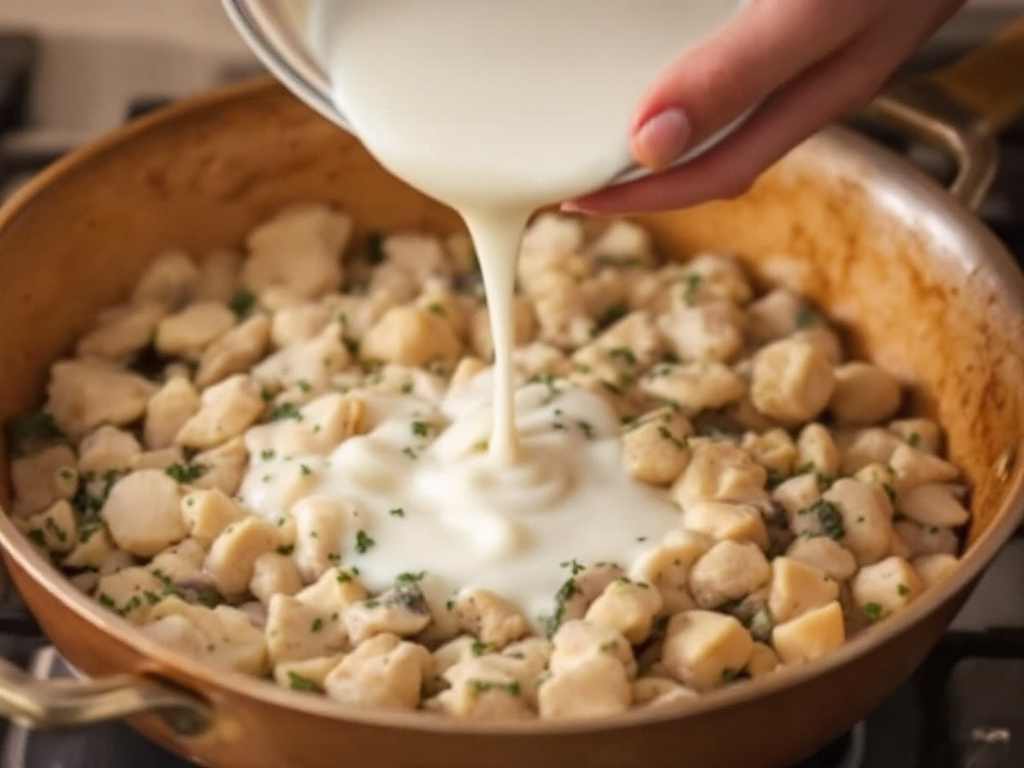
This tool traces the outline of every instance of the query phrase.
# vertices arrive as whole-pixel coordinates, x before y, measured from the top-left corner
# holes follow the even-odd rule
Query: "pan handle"
[[[160,715],[174,732],[183,736],[195,736],[205,732],[212,720],[209,706],[192,695],[152,679],[128,675],[117,675],[91,680],[40,680],[0,657],[0,715],[33,728],[45,729],[81,726],[149,712]]]
[[[1020,17],[994,39],[946,68],[923,79],[899,84],[885,91],[866,108],[865,116],[893,125],[935,146],[957,162],[958,171],[949,191],[967,207],[975,211],[981,204],[995,176],[999,159],[996,135],[1024,111],[1024,17]]]

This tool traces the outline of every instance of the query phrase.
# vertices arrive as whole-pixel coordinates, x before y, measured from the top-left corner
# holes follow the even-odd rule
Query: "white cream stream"
[[[638,97],[675,55],[722,24],[738,8],[737,0],[308,0],[307,29],[332,81],[334,101],[373,155],[396,176],[459,211],[470,230],[482,268],[496,350],[492,381],[448,398],[441,415],[412,400],[375,403],[383,418],[371,434],[345,442],[329,457],[315,492],[352,498],[376,543],[369,552],[349,554],[372,587],[383,587],[399,572],[426,570],[455,586],[485,586],[517,601],[533,616],[547,606],[564,576],[558,565],[565,560],[630,562],[644,545],[678,524],[678,510],[662,493],[632,481],[620,466],[618,421],[602,400],[581,391],[562,393],[550,402],[543,384],[516,391],[511,371],[512,313],[516,256],[524,227],[537,208],[601,187],[628,165],[627,122]],[[246,502],[266,515],[278,514],[284,501],[262,465],[249,473],[242,491]],[[437,420],[438,438],[408,458],[410,409],[424,410],[416,419]],[[580,423],[590,424],[594,439],[588,440]]]

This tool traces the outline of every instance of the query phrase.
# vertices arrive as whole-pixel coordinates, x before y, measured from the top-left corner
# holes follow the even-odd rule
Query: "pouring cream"
[[[480,1],[476,0],[310,0],[303,15],[310,42],[329,74],[334,103],[372,154],[393,174],[458,211],[468,226],[482,268],[494,345],[493,375],[458,407],[437,415],[432,443],[414,449],[420,461],[403,469],[402,452],[415,402],[396,402],[371,434],[344,442],[316,476],[323,478],[312,492],[352,500],[367,530],[386,531],[372,551],[351,552],[369,584],[384,584],[400,570],[428,570],[452,586],[487,586],[499,590],[532,611],[549,599],[563,577],[556,564],[575,558],[629,563],[640,551],[639,544],[679,525],[679,509],[661,492],[632,481],[620,465],[617,419],[599,399],[582,391],[559,393],[559,402],[538,404],[535,388],[517,391],[512,369],[514,281],[520,240],[530,217],[540,208],[600,187],[630,164],[626,125],[637,96],[676,55],[723,23],[737,8],[739,0],[641,0],[637,2],[566,0]],[[247,504],[267,515],[287,505],[281,483],[266,483],[267,467],[252,469],[243,492]],[[564,414],[572,411],[574,423],[603,424],[584,440],[566,428]],[[486,455],[460,444],[466,434],[487,447]],[[359,468],[376,464],[392,476],[389,481]],[[404,520],[393,520],[396,507],[402,509]]]

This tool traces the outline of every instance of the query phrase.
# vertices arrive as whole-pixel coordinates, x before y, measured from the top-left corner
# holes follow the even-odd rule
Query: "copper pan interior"
[[[946,427],[951,454],[973,486],[971,546],[984,551],[973,572],[995,553],[992,538],[1006,539],[1020,515],[1021,473],[1012,459],[1024,424],[1024,295],[1019,274],[999,245],[970,214],[880,150],[842,131],[832,129],[799,149],[739,198],[683,212],[642,217],[664,253],[682,257],[705,249],[733,251],[762,281],[789,286],[808,295],[843,328],[852,352],[879,362],[910,387],[907,412],[934,416]],[[0,421],[40,404],[49,364],[69,350],[100,309],[124,296],[152,256],[172,246],[200,255],[212,248],[239,244],[249,228],[287,203],[307,200],[328,201],[355,214],[358,238],[368,230],[425,229],[446,233],[462,227],[456,216],[385,174],[353,140],[310,112],[273,83],[262,81],[225,90],[145,119],[46,173],[7,207],[0,228]],[[0,500],[9,501],[6,445],[0,445]],[[71,586],[49,586],[64,594]]]

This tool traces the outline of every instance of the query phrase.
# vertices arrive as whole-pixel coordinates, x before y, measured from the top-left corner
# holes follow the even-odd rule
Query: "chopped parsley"
[[[817,518],[822,530],[823,534],[835,540],[845,538],[845,529],[841,513],[835,505],[821,498],[806,509],[801,510],[800,514],[814,514]]]
[[[485,642],[478,640],[474,640],[470,647],[471,653],[475,656],[480,656],[488,653],[495,652],[499,649],[495,643]]]
[[[285,545],[281,545],[277,547],[276,552],[281,555],[286,556],[291,555],[294,551],[294,544],[287,544]]]
[[[317,685],[309,678],[293,671],[288,671],[289,686],[292,690],[306,692],[314,692],[319,690]]]
[[[696,305],[699,298],[700,292],[704,277],[698,273],[688,273],[684,279],[686,284],[682,296],[683,300],[686,305],[691,307]]]
[[[174,480],[179,483],[187,483],[195,481],[205,473],[207,468],[205,466],[188,463],[175,462],[169,465],[165,469],[165,473]]]
[[[106,593],[101,592],[97,595],[97,599],[100,604],[105,607],[112,610],[116,610],[116,604],[114,600]]]
[[[233,294],[228,303],[229,308],[238,316],[242,317],[248,314],[254,306],[256,301],[256,296],[250,291],[244,289],[240,289]]]
[[[910,433],[907,438],[907,442],[910,447],[916,448],[920,446],[921,442],[921,437],[919,433],[915,431]]]
[[[426,571],[422,571],[418,572],[404,572],[400,574],[395,578],[395,582],[397,585],[410,584],[416,584],[426,577]]]
[[[12,453],[16,456],[22,455],[28,445],[34,442],[62,438],[63,434],[56,424],[51,414],[44,410],[41,409],[25,413],[16,417],[9,422],[8,429]]]
[[[312,621],[310,629],[313,633],[319,632],[323,629],[324,625],[323,618],[317,617]]]
[[[820,318],[813,308],[805,304],[796,311],[794,318],[794,324],[797,329],[802,330],[812,327],[820,322]]]
[[[47,517],[45,520],[44,525],[45,530],[51,534],[58,542],[64,542],[67,540],[68,534],[58,526],[55,520],[51,517]]]
[[[296,383],[302,393],[309,393],[312,389],[312,385],[308,381],[304,380],[300,380]]]
[[[673,445],[679,450],[686,450],[688,446],[688,443],[686,439],[677,437],[671,432],[667,426],[663,425],[659,425],[658,430],[659,435],[665,440],[669,441]]]
[[[302,414],[294,404],[289,402],[284,402],[274,408],[271,413],[270,418],[273,420],[294,419],[300,422],[303,418]]]
[[[300,464],[300,471],[303,476],[307,476],[312,474],[312,469],[308,465],[304,464]]]
[[[356,551],[360,554],[364,554],[374,547],[376,543],[374,539],[367,534],[364,530],[360,529],[356,534]]]
[[[417,420],[412,422],[410,426],[413,435],[419,437],[425,437],[429,436],[431,425],[426,422]]]
[[[475,695],[481,695],[491,691],[503,691],[512,696],[521,696],[521,686],[518,681],[514,681],[507,683],[502,683],[480,680],[473,680],[471,683],[471,688]]]
[[[873,602],[869,602],[863,606],[863,612],[871,622],[876,622],[883,618],[884,614],[884,609],[879,603]]]
[[[41,529],[34,528],[28,530],[25,535],[34,543],[40,547],[45,548],[46,546],[46,539],[44,531]]]
[[[624,347],[619,347],[608,350],[607,357],[618,360],[630,366],[634,366],[638,364],[637,356],[629,349]]]
[[[726,683],[731,682],[736,679],[740,675],[740,671],[730,667],[726,667],[721,674],[721,678],[722,682]]]
[[[269,460],[273,459],[275,455],[275,451],[272,449],[263,449],[260,455],[263,460]]]
[[[405,517],[405,513],[404,509],[400,507],[395,507],[397,508],[393,508],[389,511],[389,515],[396,517],[403,518]]]
[[[897,592],[899,596],[904,597],[910,593],[910,588],[906,585],[901,583],[897,587]]]
[[[595,436],[595,431],[593,425],[586,421],[578,419],[577,424],[584,436],[586,440],[593,440]]]
[[[447,312],[444,306],[437,302],[432,302],[427,307],[427,311],[432,314],[443,317],[447,316]]]

